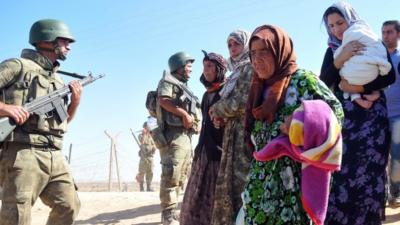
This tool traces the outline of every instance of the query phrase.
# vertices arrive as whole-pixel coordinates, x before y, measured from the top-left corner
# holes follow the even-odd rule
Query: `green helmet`
[[[180,52],[176,53],[169,58],[168,62],[171,74],[177,70],[182,67],[186,65],[188,61],[193,62],[194,60],[195,59],[188,54],[189,53],[183,52]]]
[[[70,40],[70,42],[74,42],[75,40],[71,34],[66,24],[61,21],[53,19],[45,19],[37,21],[33,24],[30,30],[29,39],[29,43],[34,46],[37,42],[43,41],[52,42],[56,40],[58,38],[62,38]]]

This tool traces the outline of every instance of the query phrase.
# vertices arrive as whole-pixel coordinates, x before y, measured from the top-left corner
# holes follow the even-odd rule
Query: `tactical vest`
[[[159,111],[160,110],[162,115],[162,119],[165,124],[172,127],[178,127],[183,128],[183,122],[181,117],[177,116],[174,114],[165,110],[161,107],[160,107]],[[186,110],[189,106],[181,100],[183,95],[183,90],[180,89],[177,85],[173,84],[171,84],[173,87],[173,96],[171,99],[174,104]],[[187,131],[191,133],[198,134],[200,131],[201,121],[202,117],[200,108],[196,108],[196,112],[192,112],[191,116],[193,117],[193,127]],[[167,82],[169,81],[162,80],[159,82]]]
[[[10,85],[4,88],[1,94],[2,101],[7,104],[18,105],[22,105],[38,97],[43,96],[63,87],[64,83],[59,75],[50,71],[45,70],[33,61],[27,59],[22,58],[16,59],[21,65],[21,69],[14,82]],[[17,127],[7,139],[8,142],[16,142],[43,145],[49,144],[54,147],[61,149],[62,147],[62,138],[67,128],[67,120],[59,124],[51,111],[49,114],[40,116],[33,114],[29,118],[23,125]],[[64,100],[65,107],[67,107],[67,99]]]

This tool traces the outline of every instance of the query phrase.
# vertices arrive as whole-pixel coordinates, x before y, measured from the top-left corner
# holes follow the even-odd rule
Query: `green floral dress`
[[[245,209],[246,214],[245,223],[249,225],[258,225],[262,224],[275,225],[296,225],[311,224],[311,221],[304,210],[302,206],[300,195],[300,183],[301,164],[292,160],[288,157],[282,157],[278,159],[266,162],[258,162],[253,160],[250,171],[247,185],[244,193]],[[256,121],[252,133],[252,137],[256,144],[256,149],[261,149],[272,139],[276,137],[281,133],[279,127],[283,122],[285,117],[291,114],[300,105],[302,100],[321,99],[331,106],[339,121],[342,121],[344,116],[341,104],[328,87],[311,72],[303,70],[297,70],[293,75],[288,88],[284,104],[278,111],[274,122],[269,125],[264,122]]]

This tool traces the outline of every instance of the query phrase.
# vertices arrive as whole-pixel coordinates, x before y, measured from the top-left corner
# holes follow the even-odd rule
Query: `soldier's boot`
[[[139,185],[140,191],[142,192],[146,191],[144,189],[144,180],[143,182],[141,178],[140,180],[139,173],[135,178]]]
[[[175,210],[164,210],[162,213],[162,224],[165,225],[179,225],[179,221],[178,217],[175,212]]]
[[[151,183],[147,183],[147,192],[154,192],[155,190],[151,187]]]
[[[142,182],[139,183],[140,191],[140,192],[144,192],[145,191],[144,187],[144,183]]]

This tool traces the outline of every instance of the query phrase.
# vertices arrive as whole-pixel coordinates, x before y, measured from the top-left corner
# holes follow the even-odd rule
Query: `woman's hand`
[[[339,87],[342,91],[353,94],[358,93],[363,93],[364,91],[364,89],[362,85],[351,85],[347,80],[342,77],[341,78],[341,82],[339,83]]]
[[[342,48],[342,50],[336,58],[335,57],[334,64],[337,69],[340,69],[346,61],[350,59],[352,56],[357,55],[362,55],[364,50],[366,46],[358,41],[352,41],[348,43]]]
[[[221,118],[214,117],[212,120],[214,127],[218,129],[221,128],[223,128],[225,125],[225,123],[223,119]]]

